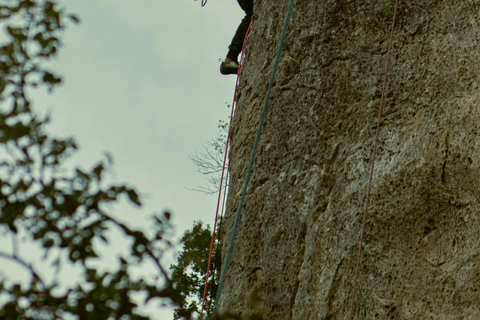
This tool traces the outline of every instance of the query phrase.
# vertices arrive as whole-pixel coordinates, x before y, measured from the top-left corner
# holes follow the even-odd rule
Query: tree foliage
[[[175,288],[181,293],[182,299],[182,307],[176,308],[173,320],[182,319],[182,315],[186,312],[196,319],[200,319],[199,316],[203,298],[206,273],[212,236],[212,232],[209,225],[204,226],[203,221],[194,222],[192,229],[186,230],[182,238],[183,247],[178,256],[177,263],[170,266],[172,273],[171,279],[174,283]],[[254,292],[250,297],[248,309],[241,312],[237,312],[225,311],[221,313],[214,313],[214,308],[221,272],[221,232],[222,220],[218,221],[216,233],[218,236],[214,241],[212,256],[212,260],[206,295],[204,313],[204,319],[213,320],[263,320],[265,317],[265,311],[263,310],[261,297]]]
[[[172,273],[172,279],[175,283],[176,288],[180,291],[185,300],[181,302],[186,306],[184,308],[193,314],[198,314],[202,304],[206,275],[208,264],[210,247],[212,238],[211,228],[200,221],[194,223],[192,229],[185,232],[182,238],[183,247],[177,259],[177,263],[170,266]],[[219,245],[219,238],[215,239],[212,255],[212,261],[207,290],[204,315],[208,316],[213,314],[214,304],[218,287],[218,277],[220,269],[220,264],[221,248]],[[174,319],[180,319],[180,308],[175,311]],[[221,223],[218,226],[216,234],[220,234],[219,230]]]
[[[56,55],[61,44],[60,35],[68,21],[78,23],[79,18],[69,14],[54,1],[10,0],[0,4],[0,21],[6,30],[7,42],[0,44],[0,151],[2,158],[0,165],[0,229],[3,233],[0,259],[7,260],[28,271],[30,275],[26,282],[15,282],[0,276],[0,319],[66,319],[70,318],[91,319],[149,319],[139,313],[139,304],[132,299],[132,293],[143,292],[146,303],[154,298],[165,298],[182,308],[182,297],[159,261],[170,243],[165,238],[171,229],[169,213],[153,216],[152,229],[148,233],[133,229],[110,215],[108,211],[109,205],[118,201],[124,195],[133,205],[140,206],[141,201],[137,191],[126,185],[106,185],[104,176],[110,164],[109,159],[101,161],[89,170],[66,170],[65,161],[78,147],[73,138],[61,139],[49,136],[45,129],[49,117],[40,117],[34,110],[27,94],[32,87],[43,86],[51,91],[63,81],[60,76],[44,67],[44,62]],[[131,241],[123,256],[118,258],[120,267],[115,271],[100,273],[89,266],[92,261],[99,258],[98,243],[108,243],[108,233],[113,229],[120,231]],[[83,278],[73,287],[61,290],[57,280],[45,279],[40,272],[46,262],[58,270],[72,265],[79,266],[83,271]],[[158,275],[157,279],[144,279],[136,280],[131,277],[130,268],[143,263],[155,264]],[[45,259],[41,266],[36,266],[32,258],[22,252],[18,246],[23,243],[27,243],[42,252]],[[7,239],[11,239],[11,245],[6,245]],[[186,319],[191,316],[184,312]]]

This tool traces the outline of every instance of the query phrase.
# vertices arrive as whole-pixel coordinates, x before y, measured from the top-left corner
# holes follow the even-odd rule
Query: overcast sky
[[[136,225],[147,225],[146,217],[153,212],[172,211],[175,228],[180,233],[192,226],[194,219],[213,224],[217,195],[209,196],[186,189],[205,184],[205,177],[198,173],[188,155],[201,150],[203,145],[218,133],[218,120],[227,120],[230,111],[225,105],[231,103],[235,80],[235,76],[222,76],[219,72],[219,58],[224,58],[231,39],[244,14],[235,0],[210,0],[203,9],[199,1],[189,0],[156,1],[152,0],[121,1],[117,0],[62,0],[61,2],[69,12],[77,14],[82,22],[78,25],[70,24],[63,37],[64,46],[52,68],[63,76],[64,83],[51,94],[36,92],[34,96],[34,107],[38,110],[50,110],[52,121],[49,127],[53,134],[61,136],[74,136],[81,148],[71,161],[85,167],[95,164],[108,151],[114,158],[114,180],[136,187],[145,196],[143,209],[137,210],[124,204],[115,208],[118,215]],[[153,319],[171,319],[171,313],[156,313]]]
[[[129,182],[150,196],[146,200],[145,211],[149,212],[170,209],[174,215],[174,223],[181,229],[189,227],[194,219],[211,220],[216,202],[215,196],[211,197],[186,189],[205,183],[205,178],[197,172],[189,157],[218,132],[218,120],[227,120],[230,111],[225,103],[231,103],[235,77],[220,75],[218,58],[224,58],[229,44],[243,13],[235,0],[211,0],[201,9],[200,2],[191,0],[160,1],[146,0],[127,1],[109,0],[64,0],[66,8],[80,17],[81,25],[70,25],[64,36],[64,45],[57,62],[52,67],[64,76],[64,84],[51,95],[45,95],[36,105],[52,111],[52,133],[73,136],[79,141],[80,151],[74,159],[82,164],[93,164],[106,150],[114,156],[116,180]]]

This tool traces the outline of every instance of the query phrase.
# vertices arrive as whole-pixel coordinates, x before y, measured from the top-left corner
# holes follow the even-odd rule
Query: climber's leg
[[[236,74],[238,70],[238,56],[242,49],[244,39],[247,31],[250,24],[253,13],[253,0],[237,0],[239,4],[246,14],[238,27],[236,32],[229,47],[229,50],[225,59],[220,68],[221,74]]]
[[[240,53],[242,48],[244,39],[247,31],[250,24],[253,13],[253,0],[238,0],[239,4],[245,12],[246,14],[239,26],[235,34],[229,47],[229,51],[226,57],[233,61],[237,61],[239,53]]]

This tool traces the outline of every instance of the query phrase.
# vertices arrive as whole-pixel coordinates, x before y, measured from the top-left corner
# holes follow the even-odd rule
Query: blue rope
[[[290,0],[284,22],[282,33],[280,39],[269,84],[267,91],[265,100],[255,140],[252,151],[251,156],[246,175],[238,208],[237,211],[230,241],[222,270],[221,277],[219,284],[214,309],[214,313],[216,312],[218,303],[228,264],[233,245],[234,239],[240,216],[241,210],[246,192],[246,190],[250,175],[253,164],[254,158],[261,132],[262,126],[266,111],[275,75],[287,28],[289,19],[293,4],[293,0]]]

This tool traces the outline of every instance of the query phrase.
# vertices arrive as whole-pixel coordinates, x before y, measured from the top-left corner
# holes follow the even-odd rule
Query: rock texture
[[[246,310],[250,294],[256,290],[263,298],[267,319],[328,320],[348,318],[362,217],[394,6],[394,0],[295,0],[294,6],[243,209],[220,301],[220,309]],[[384,113],[381,130],[355,308],[355,319],[480,319],[480,41],[480,2],[476,0],[400,0]],[[228,242],[288,2],[256,0],[254,21],[246,48],[246,55],[232,131],[231,178],[224,236],[224,254]]]

